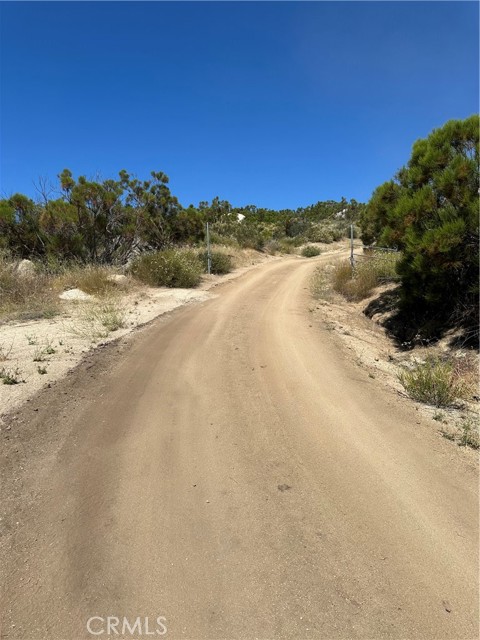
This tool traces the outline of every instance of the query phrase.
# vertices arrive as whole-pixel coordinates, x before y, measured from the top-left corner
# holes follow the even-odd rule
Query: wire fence
[[[377,258],[376,252],[393,253],[399,253],[397,248],[380,247],[375,245],[364,246],[366,245],[361,246],[362,253],[355,252],[354,241],[354,225],[351,225],[350,236],[350,262],[353,270],[355,267],[355,262],[357,258],[366,259],[372,259]]]
[[[362,271],[362,277],[368,277],[365,270],[369,273],[369,277],[374,277],[377,282],[391,282],[399,280],[399,276],[396,270],[396,266],[401,254],[397,247],[382,247],[375,245],[370,245],[354,246],[353,229],[351,227],[350,240],[350,261],[353,278],[360,277]]]

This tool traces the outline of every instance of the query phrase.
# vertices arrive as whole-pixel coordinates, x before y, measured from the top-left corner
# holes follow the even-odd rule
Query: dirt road
[[[288,259],[267,264],[217,288],[217,298],[178,310],[147,328],[130,341],[91,358],[62,384],[55,385],[30,404],[1,435],[7,456],[3,469],[3,558],[5,575],[3,637],[42,640],[145,636],[145,617],[154,636],[164,631],[154,620],[164,615],[168,638],[209,639],[296,639],[319,638],[472,639],[478,637],[477,564],[478,525],[475,466],[454,445],[435,436],[419,419],[412,403],[383,390],[347,357],[330,332],[311,321],[308,280],[316,261]],[[125,616],[131,624],[141,616],[142,633],[117,635]],[[120,618],[120,626],[111,628],[107,616]]]

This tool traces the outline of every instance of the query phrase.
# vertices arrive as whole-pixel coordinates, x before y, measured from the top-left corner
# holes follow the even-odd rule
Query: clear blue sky
[[[302,206],[320,200],[344,197],[366,201],[375,187],[390,177],[408,159],[413,141],[452,118],[463,118],[478,111],[478,5],[473,2],[212,2],[105,2],[2,2],[1,10],[1,191],[4,196],[17,191],[34,195],[32,183],[39,175],[54,178],[66,166],[76,174],[115,176],[121,168],[146,178],[152,169],[168,173],[172,192],[186,205],[219,196],[238,206],[251,203],[274,208]]]

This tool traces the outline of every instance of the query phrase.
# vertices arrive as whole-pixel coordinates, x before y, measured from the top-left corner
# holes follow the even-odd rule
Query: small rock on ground
[[[63,300],[92,300],[94,297],[91,295],[86,293],[80,289],[76,288],[77,289],[71,289],[66,291],[59,295],[59,298]]]

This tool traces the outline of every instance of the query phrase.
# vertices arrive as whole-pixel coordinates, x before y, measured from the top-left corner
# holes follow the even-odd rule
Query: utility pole
[[[207,221],[206,226],[206,231],[207,251],[207,272],[210,276],[211,272],[211,258],[210,241],[209,228],[209,224]]]
[[[350,226],[350,261],[352,269],[353,271],[354,267],[354,226],[352,223]]]

